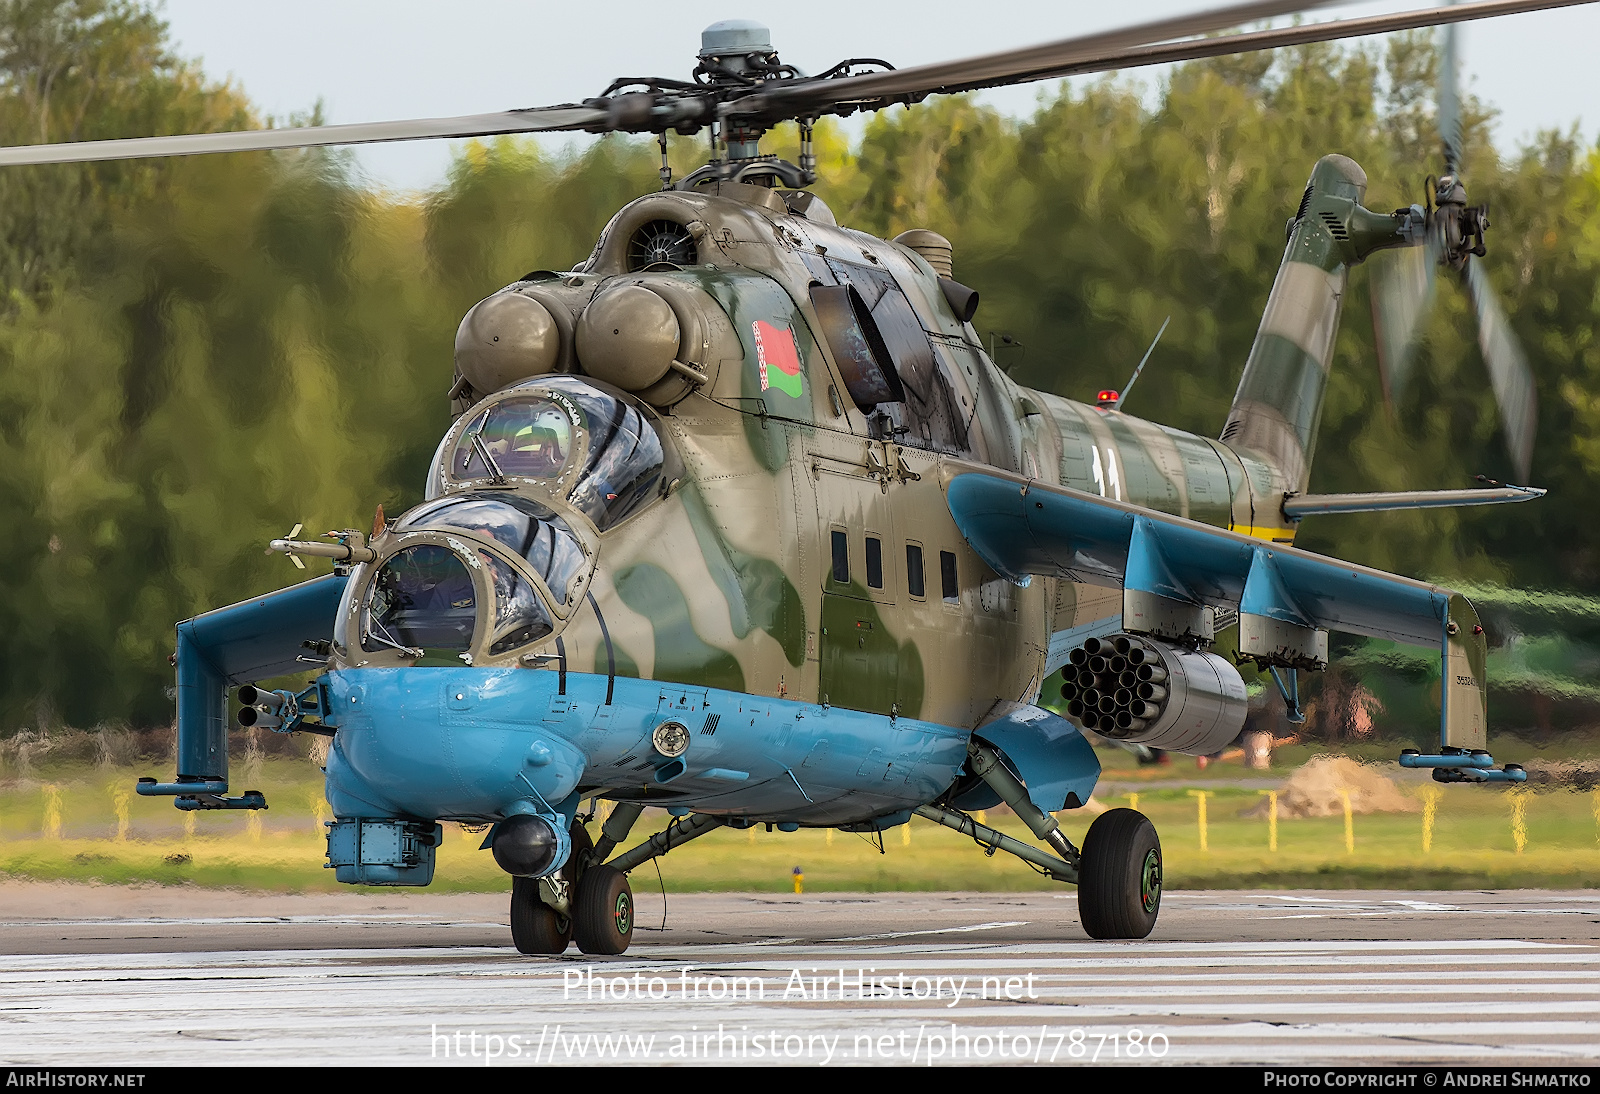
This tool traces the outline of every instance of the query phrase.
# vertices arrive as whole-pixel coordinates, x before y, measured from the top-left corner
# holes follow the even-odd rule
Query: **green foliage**
[[[655,142],[611,136],[577,154],[506,137],[464,146],[445,185],[425,202],[362,189],[338,153],[257,154],[0,171],[0,499],[0,732],[51,722],[165,724],[173,622],[288,583],[297,573],[261,546],[299,520],[309,530],[366,525],[376,503],[393,513],[420,498],[423,472],[445,424],[454,325],[473,302],[526,271],[580,263],[619,206],[660,186]],[[1033,117],[1013,121],[956,96],[876,116],[854,149],[831,123],[817,129],[822,192],[845,225],[884,235],[929,226],[954,240],[958,276],[983,292],[980,329],[1009,333],[1026,346],[1002,357],[1019,381],[1081,398],[1123,382],[1165,316],[1174,320],[1132,399],[1130,411],[1212,436],[1220,429],[1282,251],[1283,228],[1319,155],[1342,151],[1369,171],[1369,207],[1387,209],[1419,198],[1423,175],[1438,168],[1430,126],[1436,55],[1429,38],[1398,36],[1382,50],[1320,46],[1181,66],[1148,108],[1131,84],[1111,79],[1043,96]],[[1537,375],[1544,419],[1534,466],[1551,499],[1512,508],[1313,518],[1302,545],[1409,574],[1595,592],[1600,580],[1600,508],[1583,504],[1600,478],[1600,213],[1600,158],[1568,136],[1548,135],[1513,162],[1498,163],[1486,139],[1487,110],[1468,102],[1466,178],[1495,211],[1487,265]],[[139,0],[0,0],[0,123],[15,143],[234,128],[259,124],[246,99],[174,57],[161,20]],[[1379,397],[1363,270],[1354,271],[1312,482],[1317,491],[1447,486],[1509,466],[1461,290],[1442,283],[1411,391],[1390,411]],[[1507,626],[1525,635],[1572,634],[1593,642],[1592,608],[1552,603],[1537,625],[1508,607]],[[1512,668],[1585,687],[1583,649],[1538,653]],[[671,165],[679,177],[703,160],[704,138],[672,140]],[[770,150],[795,159],[795,130],[785,125],[767,139]]]
[[[245,128],[254,123],[247,101],[230,88],[207,84],[198,70],[176,58],[166,40],[167,27],[147,6],[126,0],[3,0],[0,4],[0,127],[10,143],[46,143]],[[163,189],[171,173],[168,164],[149,160],[7,169],[0,173],[0,293],[31,296],[78,271],[74,267],[104,258],[100,244],[112,214],[130,209]]]

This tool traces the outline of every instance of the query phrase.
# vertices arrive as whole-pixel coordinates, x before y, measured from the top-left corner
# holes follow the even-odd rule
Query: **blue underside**
[[[864,823],[932,801],[957,781],[971,732],[937,724],[711,689],[619,677],[610,706],[605,705],[606,676],[568,672],[564,688],[556,670],[443,668],[342,669],[323,677],[336,734],[327,767],[327,796],[338,817],[492,820],[533,807],[540,812],[563,812],[576,796],[598,795],[732,817],[827,826]],[[1039,708],[1028,708],[978,731],[1005,752],[1041,807],[1059,810],[1070,792],[1086,802],[1100,771],[1092,750],[1069,723]],[[687,727],[691,744],[681,757],[668,759],[651,746],[651,732],[667,720]]]

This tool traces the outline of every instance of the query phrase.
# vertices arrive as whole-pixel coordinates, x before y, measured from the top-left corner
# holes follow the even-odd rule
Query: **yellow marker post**
[[[1206,800],[1213,792],[1190,789],[1188,793],[1197,799],[1197,817],[1199,837],[1199,848],[1201,852],[1208,852],[1208,833]]]
[[[130,831],[130,821],[129,808],[131,796],[127,789],[118,788],[113,791],[113,800],[117,824],[115,840],[119,842],[126,842]]]
[[[1137,811],[1139,807],[1139,799],[1140,795],[1137,793],[1128,793],[1129,804],[1129,808]]]
[[[1511,802],[1511,832],[1516,855],[1522,854],[1527,843],[1526,808],[1526,792],[1521,790],[1512,790],[1510,794]]]
[[[1346,854],[1353,854],[1354,849],[1353,810],[1349,788],[1340,787],[1336,790],[1342,802],[1344,819],[1344,836]]]
[[[1277,853],[1278,847],[1278,791],[1272,790],[1259,792],[1268,797],[1269,803],[1269,852]]]
[[[801,868],[797,866],[792,870],[793,890],[795,894],[801,894],[803,890],[804,875]]]
[[[55,784],[47,784],[42,787],[44,798],[43,821],[43,836],[49,839],[60,839],[62,834],[61,799],[60,787]]]
[[[1422,850],[1425,855],[1430,852],[1432,843],[1438,803],[1443,793],[1436,787],[1430,786],[1424,789],[1424,801],[1422,823]],[[1600,823],[1600,815],[1597,815],[1597,823]]]

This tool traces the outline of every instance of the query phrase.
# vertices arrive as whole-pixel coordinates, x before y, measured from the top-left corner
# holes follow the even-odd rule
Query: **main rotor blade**
[[[735,105],[736,112],[746,113],[745,106],[775,107],[786,118],[808,106],[922,95],[1007,85],[1042,78],[1060,67],[1086,63],[1135,46],[1220,31],[1246,24],[1323,6],[1334,0],[1254,0],[1216,9],[1058,41],[959,60],[843,78],[787,83],[765,89]],[[757,108],[764,116],[770,110]]]
[[[1479,325],[1479,340],[1501,416],[1508,448],[1521,484],[1528,481],[1537,423],[1537,398],[1532,374],[1522,350],[1506,319],[1491,285],[1479,262],[1470,259],[1466,267],[1467,280]]]
[[[0,147],[0,166],[96,161],[398,141],[435,138],[484,136],[511,133],[580,130],[608,121],[607,110],[569,105],[447,118],[425,119],[91,141],[44,145]]]
[[[771,87],[734,104],[733,111],[773,119],[805,116],[809,112],[825,112],[834,105],[860,104],[870,109],[937,93],[953,93],[1020,83],[1395,32],[1598,2],[1594,0],[1481,0],[1471,3],[1422,9],[1388,15],[1309,24],[1241,34],[1133,46],[1117,45],[1079,57],[1076,47],[1093,39],[1078,39],[961,62]],[[1013,67],[979,78],[953,78],[950,71],[963,64],[996,63],[1015,58]]]
[[[1403,397],[1410,376],[1416,339],[1433,298],[1434,274],[1438,266],[1437,247],[1424,245],[1408,247],[1395,252],[1374,256],[1373,273],[1369,283],[1373,307],[1373,320],[1380,373],[1386,402],[1392,411]]]

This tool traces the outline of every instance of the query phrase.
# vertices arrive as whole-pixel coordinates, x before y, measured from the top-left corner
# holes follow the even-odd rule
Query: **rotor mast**
[[[816,179],[812,137],[814,117],[797,118],[801,140],[799,167],[760,151],[760,141],[769,128],[755,116],[735,114],[727,108],[741,94],[759,89],[770,80],[804,78],[799,70],[782,62],[771,43],[770,28],[754,20],[734,19],[717,21],[704,29],[694,76],[697,83],[713,89],[717,117],[710,125],[712,154],[707,165],[678,184],[685,189],[713,175],[724,181],[743,181],[758,176],[796,188],[810,185]]]

